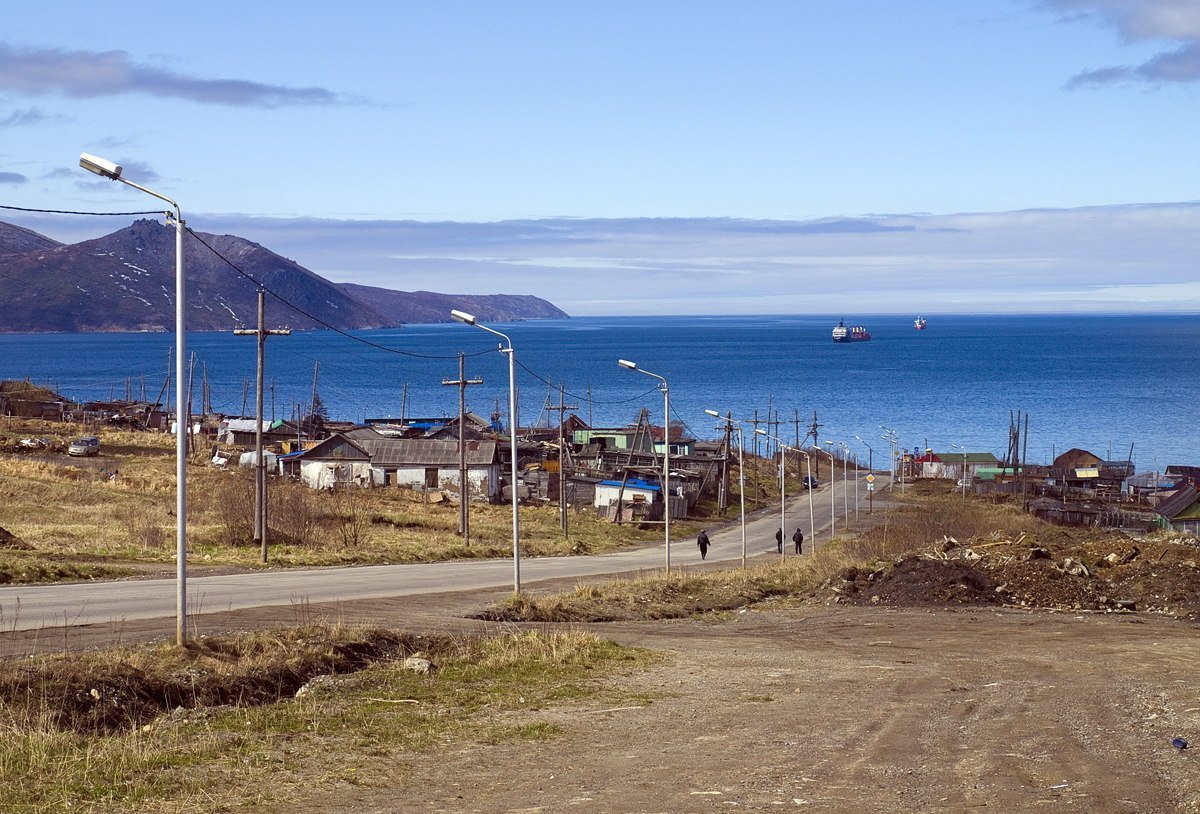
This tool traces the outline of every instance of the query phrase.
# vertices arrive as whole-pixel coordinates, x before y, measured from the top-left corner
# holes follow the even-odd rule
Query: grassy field
[[[44,422],[11,422],[0,426],[0,530],[0,577],[0,583],[102,578],[121,575],[129,563],[170,563],[174,557],[174,441],[172,435],[99,429],[104,451],[99,458],[69,459],[63,453],[70,437],[67,425]],[[458,506],[450,501],[427,503],[419,493],[399,488],[320,492],[274,477],[270,486],[269,567],[396,563],[511,556],[511,507],[471,503],[471,542],[466,545],[458,532]],[[262,568],[260,550],[252,542],[253,484],[249,470],[223,470],[207,465],[208,447],[188,467],[189,560],[204,565]],[[528,505],[521,508],[523,554],[530,557],[602,552],[659,538],[659,527],[640,528],[597,520],[590,506],[571,512],[569,539],[562,536],[557,506]],[[49,437],[50,449],[22,453],[18,441],[25,437]],[[711,516],[675,525],[679,535],[693,534]],[[760,462],[762,501],[770,501],[768,463]]]
[[[528,593],[512,597],[482,614],[483,618],[506,621],[563,622],[592,622],[622,620],[681,618],[707,612],[731,610],[774,598],[807,597],[816,587],[849,567],[892,562],[896,557],[940,543],[946,535],[961,541],[1023,538],[1032,543],[1088,534],[1090,530],[1071,530],[1045,524],[1012,505],[976,499],[962,500],[943,483],[929,483],[910,486],[903,495],[893,495],[901,504],[888,512],[885,523],[855,535],[839,538],[817,550],[815,554],[748,568],[648,576],[580,586],[569,592],[542,597]]]
[[[602,679],[647,663],[653,656],[578,632],[525,632],[483,637],[413,636],[385,630],[305,627],[199,641],[187,649],[166,645],[115,648],[82,655],[41,657],[7,664],[0,681],[0,810],[15,813],[151,811],[155,812],[252,810],[266,802],[280,804],[321,787],[384,784],[402,770],[403,755],[464,741],[492,743],[548,738],[557,728],[538,716],[541,708],[624,701]],[[427,675],[405,667],[406,656],[427,658],[437,668]]]

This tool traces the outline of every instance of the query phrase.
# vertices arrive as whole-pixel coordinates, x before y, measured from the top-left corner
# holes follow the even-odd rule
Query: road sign
[[[866,480],[868,484],[873,484],[875,480],[875,476],[872,474],[868,474],[865,479]]]
[[[874,484],[870,482],[868,482],[867,487],[867,491],[869,492],[873,492],[874,490]]]

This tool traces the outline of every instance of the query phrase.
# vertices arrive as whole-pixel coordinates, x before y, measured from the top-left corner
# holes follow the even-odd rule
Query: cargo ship
[[[864,326],[858,325],[848,327],[844,325],[844,321],[839,321],[838,325],[833,328],[832,333],[832,338],[834,342],[850,342],[869,341],[871,336]]]
[[[918,331],[925,330],[927,325],[927,320],[919,315],[914,321],[914,329]]]

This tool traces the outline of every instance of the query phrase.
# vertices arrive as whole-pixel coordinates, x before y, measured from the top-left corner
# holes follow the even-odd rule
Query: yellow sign
[[[869,474],[866,476],[866,480],[868,484],[873,484],[875,480],[875,478],[873,474]]]

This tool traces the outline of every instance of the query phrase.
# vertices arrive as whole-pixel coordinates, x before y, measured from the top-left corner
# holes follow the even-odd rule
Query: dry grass
[[[359,784],[368,776],[391,778],[402,754],[466,740],[490,743],[553,736],[555,727],[537,718],[540,707],[618,698],[601,678],[643,664],[650,656],[577,631],[558,633],[523,632],[489,637],[412,636],[392,631],[314,626],[200,641],[187,651],[171,646],[124,647],[80,656],[54,656],[9,664],[0,686],[0,809],[6,812],[221,811],[287,801],[315,785]],[[417,651],[440,668],[428,676],[403,668],[403,657]],[[319,675],[303,698],[294,698],[297,689]]]
[[[43,422],[8,422],[0,425],[0,469],[0,526],[28,544],[28,562],[43,561],[48,567],[9,571],[8,580],[57,579],[49,563],[109,562],[168,563],[174,558],[174,437],[161,434],[92,428],[102,438],[102,456],[86,460],[68,459],[60,451],[81,428]],[[471,544],[458,536],[458,507],[449,501],[427,504],[420,494],[401,489],[374,489],[351,495],[317,492],[287,481],[272,479],[270,489],[270,567],[397,563],[511,556],[511,515],[508,505],[471,504]],[[190,557],[205,564],[260,568],[260,548],[252,540],[253,484],[247,470],[220,470],[205,464],[211,450],[206,446],[188,467],[188,521]],[[524,506],[521,511],[523,553],[528,556],[551,556],[604,551],[656,538],[658,531],[598,521],[589,510],[570,515],[570,538],[563,537],[556,507]],[[20,437],[50,437],[51,451],[15,452]]]
[[[482,618],[511,621],[560,622],[594,622],[619,620],[681,618],[707,612],[731,610],[775,598],[806,597],[819,585],[851,566],[890,562],[900,556],[926,547],[948,535],[962,542],[987,537],[1007,536],[1014,539],[1023,533],[1033,541],[1039,533],[1054,536],[1063,530],[1041,522],[1012,507],[974,499],[965,501],[937,486],[910,490],[901,506],[891,511],[883,525],[821,547],[815,554],[748,568],[643,577],[594,585],[582,585],[567,593],[538,597],[529,594],[514,596],[480,614]]]

